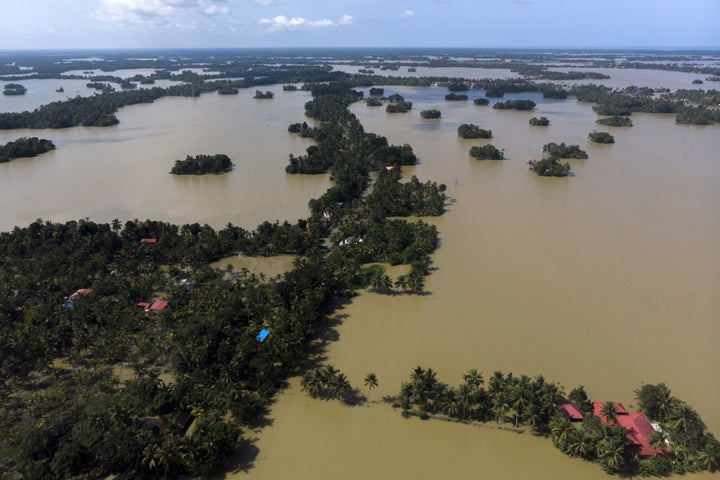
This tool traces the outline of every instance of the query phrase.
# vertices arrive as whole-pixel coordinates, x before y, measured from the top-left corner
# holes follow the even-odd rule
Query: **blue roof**
[[[258,334],[256,337],[257,340],[262,343],[268,336],[270,334],[270,330],[265,328],[263,328]]]

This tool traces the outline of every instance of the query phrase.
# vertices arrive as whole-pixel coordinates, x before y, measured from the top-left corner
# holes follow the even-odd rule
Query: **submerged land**
[[[352,404],[391,409],[391,403],[414,414],[503,425],[522,432],[521,423],[552,440],[578,462],[596,459],[608,473],[659,475],[717,469],[720,449],[711,432],[718,420],[703,396],[683,394],[696,379],[674,383],[658,374],[649,382],[666,402],[638,398],[638,406],[668,434],[651,458],[640,458],[614,420],[569,431],[558,406],[571,400],[587,412],[587,400],[569,386],[599,384],[595,375],[567,375],[548,389],[529,387],[545,377],[557,379],[558,370],[543,372],[540,357],[558,359],[547,344],[527,362],[477,352],[477,348],[420,349],[399,363],[430,365],[438,353],[494,371],[513,365],[518,377],[508,376],[506,395],[487,395],[475,377],[466,387],[448,388],[422,367],[396,394],[406,372],[367,357],[390,359],[382,346],[356,347],[370,331],[351,337],[370,301],[383,306],[372,316],[389,325],[390,341],[403,341],[402,330],[467,328],[466,313],[478,307],[467,298],[455,312],[461,321],[444,318],[430,328],[407,322],[411,317],[424,324],[425,312],[437,312],[432,300],[466,287],[445,276],[446,287],[433,281],[456,263],[444,247],[463,236],[491,235],[505,220],[491,222],[485,210],[470,210],[484,219],[478,226],[462,213],[471,199],[461,191],[465,182],[499,182],[497,170],[442,173],[443,165],[488,150],[487,136],[503,151],[508,170],[547,154],[546,160],[588,157],[565,122],[567,102],[574,102],[599,119],[658,115],[664,129],[702,128],[691,133],[700,165],[708,165],[720,115],[718,91],[710,88],[720,72],[720,58],[714,52],[575,52],[389,51],[199,51],[101,54],[7,53],[2,72],[7,82],[32,85],[23,96],[8,95],[0,121],[4,139],[40,129],[50,139],[57,128],[123,129],[125,108],[177,98],[194,98],[248,91],[240,100],[269,104],[303,98],[271,136],[296,136],[306,143],[275,170],[278,176],[330,175],[327,191],[308,201],[308,213],[298,220],[238,226],[221,216],[216,227],[190,219],[183,223],[125,218],[38,219],[26,225],[8,224],[2,236],[2,294],[3,389],[3,474],[36,478],[125,474],[168,477],[244,469],[252,476],[266,454],[259,427],[266,422],[282,430],[282,395],[299,401],[298,376],[353,359],[348,376],[328,375],[319,397],[348,397]],[[295,255],[293,269],[272,278],[231,267],[215,271],[209,264],[239,254],[251,256]],[[614,88],[592,83],[612,80],[613,72],[629,69],[691,74],[686,88],[634,85]],[[503,133],[512,122],[531,128],[528,121],[535,114],[549,117],[549,127],[524,136],[541,135],[536,151],[516,149],[522,142]],[[691,306],[676,295],[676,308],[712,335],[709,313],[718,310],[708,297]],[[422,140],[408,142],[397,126],[417,116],[417,131],[458,144],[449,151],[434,151]],[[580,162],[612,162],[613,153],[588,145],[590,160],[572,160],[576,176],[547,182],[572,182],[593,176]],[[501,284],[513,275],[547,275],[534,264],[515,264],[508,262],[493,271]],[[481,147],[457,138],[459,122],[469,116],[479,125]],[[630,367],[622,383],[633,385],[625,393],[609,390],[627,403],[649,378],[634,378]],[[362,415],[350,407],[342,414],[316,399],[315,419]],[[634,142],[623,119],[606,122],[621,145]],[[449,75],[445,69],[473,69],[508,74],[505,78]],[[496,311],[472,316],[490,332],[504,315]],[[58,100],[34,105],[34,90],[51,87]],[[96,85],[72,97],[61,85],[68,80]],[[568,260],[560,245],[542,247],[543,259]],[[282,87],[282,96],[258,90],[267,100],[252,100],[253,89]],[[553,337],[552,311],[540,336],[545,344]],[[553,196],[568,184],[532,184]],[[367,395],[358,392],[369,371],[377,375]],[[391,378],[401,379],[384,391],[387,402],[371,399]],[[699,201],[717,178],[710,174],[694,199]],[[633,166],[617,166],[610,176],[632,176]],[[561,312],[567,308],[560,293],[557,302],[538,302]],[[658,318],[634,318],[628,327],[644,327]],[[420,116],[432,107],[443,114],[430,122]],[[237,167],[223,176],[243,175],[243,166],[230,151]],[[547,210],[542,218],[562,226],[562,218]],[[710,240],[717,236],[711,206],[708,226]],[[366,98],[397,108],[373,110]],[[13,160],[0,175],[19,164],[49,159]],[[513,345],[500,335],[480,341]],[[457,259],[482,253],[461,248]],[[702,376],[714,393],[717,377]],[[712,365],[714,349],[699,349]],[[165,168],[178,155],[156,159]],[[474,102],[458,99],[461,95],[493,100]],[[649,300],[666,287],[643,291]],[[587,438],[582,452],[569,444]],[[647,139],[641,124],[629,130]],[[589,268],[586,281],[604,275]],[[58,141],[57,155],[73,143]],[[717,259],[716,247],[699,249]],[[618,413],[609,406],[602,415],[605,419]],[[662,389],[666,380],[679,400]],[[383,122],[391,122],[388,136],[383,136]],[[683,273],[681,263],[665,268]],[[652,259],[638,261],[653,270]],[[248,130],[267,128],[251,122]],[[621,293],[606,296],[608,305]],[[658,186],[668,180],[656,174]]]

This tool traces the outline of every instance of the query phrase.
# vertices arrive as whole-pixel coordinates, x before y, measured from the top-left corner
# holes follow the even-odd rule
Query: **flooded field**
[[[505,98],[534,98],[539,104],[534,112],[499,111],[465,102],[444,102],[445,89],[386,88],[386,94],[400,93],[414,103],[412,113],[392,115],[361,103],[351,106],[367,131],[386,135],[392,144],[411,143],[421,162],[404,172],[447,184],[450,199],[445,216],[428,220],[439,227],[441,242],[424,296],[386,296],[363,292],[338,313],[337,340],[327,348],[327,359],[361,389],[365,374],[375,371],[380,383],[367,406],[351,407],[307,398],[294,378],[272,407],[269,426],[245,435],[257,439],[258,451],[247,470],[230,469],[227,478],[269,479],[368,478],[607,478],[598,466],[567,458],[544,439],[491,424],[478,426],[403,418],[380,399],[396,394],[415,366],[432,367],[444,383],[457,384],[466,370],[476,368],[488,376],[495,370],[543,376],[570,389],[582,383],[594,401],[615,400],[634,406],[633,391],[644,383],[666,382],[674,394],[695,407],[715,434],[720,434],[720,387],[718,338],[720,329],[720,127],[675,126],[673,116],[638,114],[631,128],[601,128],[614,134],[616,144],[598,145],[587,142],[588,132],[601,129],[590,106],[573,101],[548,101],[522,94]],[[274,101],[252,101],[250,91],[229,98],[210,94],[197,99],[167,99],[120,110],[121,125],[107,129],[1,132],[0,143],[28,134],[53,139],[59,149],[47,155],[0,165],[0,228],[7,230],[40,217],[60,221],[86,216],[101,221],[139,217],[222,226],[228,222],[251,228],[264,219],[294,220],[307,215],[307,200],[321,194],[329,184],[326,176],[286,176],[283,171],[289,153],[300,154],[309,143],[286,133],[288,123],[302,120],[305,92],[284,93],[276,86]],[[540,158],[543,145],[550,142],[579,144],[591,158],[571,161],[574,177],[539,178],[527,170],[526,161]],[[228,153],[238,167],[228,175],[180,179],[167,174],[174,160],[193,153]],[[485,143],[505,149],[505,162],[477,161],[468,156],[469,147]],[[460,123],[474,123],[493,132],[492,141],[461,141],[455,132]],[[441,120],[421,120],[419,111],[433,107],[442,111]],[[548,128],[528,126],[531,116],[547,116],[552,123]],[[660,85],[668,72],[654,72]]]

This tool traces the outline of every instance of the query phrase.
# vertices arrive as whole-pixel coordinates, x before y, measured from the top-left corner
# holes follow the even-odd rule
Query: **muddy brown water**
[[[291,476],[298,478],[606,478],[598,466],[565,457],[547,440],[493,425],[470,426],[440,421],[406,420],[379,399],[396,393],[415,365],[434,368],[445,383],[458,384],[464,371],[476,367],[488,376],[496,369],[545,377],[569,389],[582,383],[594,400],[615,400],[634,406],[633,391],[645,382],[666,382],[674,393],[695,407],[715,434],[720,434],[720,416],[716,400],[720,395],[720,349],[720,127],[675,126],[672,115],[633,115],[633,128],[599,129],[590,106],[573,100],[541,103],[534,113],[499,111],[466,103],[447,103],[441,90],[390,87],[415,103],[411,113],[394,115],[356,103],[352,108],[368,131],[386,135],[392,143],[411,143],[421,161],[404,172],[447,184],[450,200],[445,216],[428,220],[440,228],[441,248],[432,256],[437,268],[425,282],[429,295],[392,297],[363,292],[339,312],[338,339],[327,348],[327,358],[361,389],[364,375],[375,371],[381,385],[372,392],[370,405],[352,408],[305,397],[294,378],[270,410],[271,426],[244,434],[257,440],[258,452],[247,472],[230,467],[227,478],[273,479]],[[58,132],[23,132],[53,139],[60,148],[47,156],[0,165],[0,226],[4,231],[40,217],[59,221],[86,216],[101,221],[139,217],[222,226],[229,221],[250,228],[266,218],[296,219],[307,214],[307,201],[327,189],[327,177],[290,177],[282,172],[288,153],[302,153],[308,142],[286,134],[287,123],[302,120],[303,92],[284,93],[277,87],[275,100],[255,102],[248,91],[234,97],[206,95],[198,99],[169,99],[121,110],[119,126],[108,129],[71,129]],[[551,141],[579,144],[591,158],[572,161],[573,178],[540,178],[527,171],[527,160],[540,158],[542,145]],[[173,160],[192,153],[227,152],[239,166],[229,175],[182,179],[167,174]],[[489,142],[458,140],[456,128],[466,121],[493,130],[492,144],[505,149],[505,162],[478,162],[467,156],[470,146]],[[611,131],[617,143],[611,145],[588,144],[587,134],[594,129]],[[442,120],[421,120],[419,110],[440,108]],[[532,115],[549,117],[549,128],[529,127],[528,120]],[[1,132],[0,142],[16,138],[18,132]]]

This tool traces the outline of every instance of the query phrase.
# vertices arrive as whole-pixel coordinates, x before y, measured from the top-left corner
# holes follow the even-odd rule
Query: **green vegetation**
[[[601,413],[609,420],[605,423],[592,414],[592,406],[582,385],[572,390],[567,399],[579,408],[586,419],[577,427],[559,411],[558,405],[569,402],[564,397],[565,388],[556,383],[550,383],[541,375],[531,378],[525,375],[515,376],[511,373],[496,371],[487,379],[476,369],[469,370],[463,377],[463,383],[455,387],[442,383],[431,368],[416,367],[403,385],[392,406],[400,409],[404,417],[416,416],[424,419],[442,418],[463,422],[486,422],[509,423],[516,428],[527,427],[536,435],[550,438],[555,446],[567,455],[598,463],[606,473],[624,476],[666,476],[706,470],[715,471],[720,467],[720,443],[706,429],[698,414],[684,402],[671,396],[665,384],[645,385],[636,392],[640,408],[648,417],[657,421],[672,440],[670,454],[639,458],[634,454],[625,428],[615,423],[616,409],[614,402],[606,402]],[[650,441],[654,448],[667,448],[664,434],[656,432]]]
[[[327,365],[322,367],[307,371],[303,376],[301,380],[301,389],[313,397],[325,399],[341,399],[347,403],[354,403],[354,397],[357,397],[357,391],[352,387],[344,374],[331,365]]]
[[[25,95],[27,89],[21,84],[13,83],[9,83],[4,85],[3,94],[10,96],[17,95]]]
[[[704,83],[703,80],[699,79],[694,79],[692,82],[692,84],[702,84]]]
[[[298,89],[298,87],[296,85],[292,84],[287,84],[283,85],[283,91],[297,91]]]
[[[268,90],[268,91],[263,92],[259,90],[256,90],[256,92],[253,98],[258,99],[270,99],[274,98],[274,94],[273,92]]]
[[[499,150],[491,144],[480,146],[473,146],[470,148],[469,155],[478,160],[504,160],[504,151]]]
[[[587,159],[588,157],[587,153],[578,146],[580,145],[566,145],[564,142],[560,144],[554,143],[548,143],[543,146],[543,153],[552,156],[560,158]]]
[[[487,139],[492,138],[492,131],[490,130],[482,129],[478,126],[474,124],[462,124],[457,128],[458,136],[464,139],[475,139],[482,138]]]
[[[379,98],[375,97],[371,97],[366,100],[366,105],[370,107],[378,107],[383,105],[383,104]]]
[[[569,175],[571,168],[569,163],[560,163],[558,157],[554,156],[549,156],[538,161],[534,160],[528,161],[529,169],[541,176],[547,176],[564,177]]]
[[[306,121],[301,123],[294,123],[288,126],[288,131],[291,133],[296,133],[305,138],[314,138],[318,135],[319,129],[317,128],[311,127],[310,128]]]
[[[384,88],[375,87],[371,87],[369,90],[369,94],[372,96],[383,96],[384,94]]]
[[[224,154],[216,154],[212,155],[207,155],[187,156],[185,160],[177,160],[169,173],[179,175],[199,175],[212,173],[217,174],[227,172],[231,170],[233,165],[229,157]]]
[[[199,224],[175,225],[149,220],[99,224],[86,220],[61,224],[39,220],[27,227],[0,234],[0,344],[3,354],[0,370],[2,472],[14,477],[37,478],[106,477],[116,475],[131,478],[211,476],[229,453],[250,443],[239,432],[264,414],[276,391],[305,363],[306,347],[339,299],[363,284],[414,294],[422,293],[438,238],[436,226],[397,217],[443,214],[445,186],[416,179],[402,183],[400,165],[416,162],[410,145],[390,146],[384,137],[367,133],[346,106],[361,97],[341,84],[311,86],[315,98],[306,105],[306,113],[319,123],[315,148],[335,154],[328,166],[334,186],[310,204],[311,216],[294,224],[264,222],[251,232],[229,224],[220,231]],[[210,270],[207,263],[238,253],[249,255],[298,254],[292,270],[271,279],[228,268],[224,271]],[[344,375],[326,367],[306,375],[305,388],[312,388],[313,375],[320,380],[318,395],[351,399]],[[365,262],[410,263],[410,272],[393,280],[380,269],[362,269]],[[159,295],[170,303],[168,309],[154,315],[135,305]],[[380,170],[373,189],[367,194],[370,169]],[[175,418],[195,418],[192,430]],[[271,332],[262,342],[256,337],[262,328]],[[365,381],[370,390],[377,384],[377,377]],[[320,247],[326,242],[334,246],[325,253]],[[82,287],[87,294],[70,295]]]
[[[549,119],[543,116],[544,117],[534,117],[529,120],[529,124],[533,126],[548,126],[550,123]]]
[[[600,132],[594,131],[589,133],[588,137],[592,142],[604,144],[609,144],[614,143],[614,137],[610,134],[606,132]]]
[[[412,102],[408,101],[402,101],[395,103],[391,103],[386,106],[386,112],[391,113],[406,113],[412,109]]]
[[[437,119],[441,118],[441,113],[439,110],[435,109],[428,109],[430,110],[425,110],[421,111],[421,117],[425,119]]]
[[[482,98],[477,98],[473,100],[474,104],[477,105],[481,106],[485,106],[489,105],[489,100],[486,98],[484,98],[480,97]]]
[[[52,141],[35,137],[23,137],[13,141],[9,142],[0,147],[0,163],[8,162],[16,158],[29,157],[34,157],[55,149],[55,146]]]
[[[239,89],[234,87],[225,87],[218,89],[218,94],[221,95],[234,95],[239,94]]]
[[[501,109],[526,110],[533,110],[536,106],[535,102],[531,100],[511,100],[503,102],[498,102],[493,105],[493,109]]]
[[[448,101],[467,101],[469,97],[464,94],[460,94],[450,93],[446,95],[445,96],[445,100]]]
[[[633,126],[632,121],[629,117],[619,116],[612,116],[610,117],[606,117],[596,120],[596,123],[606,126],[619,127],[629,127]]]

